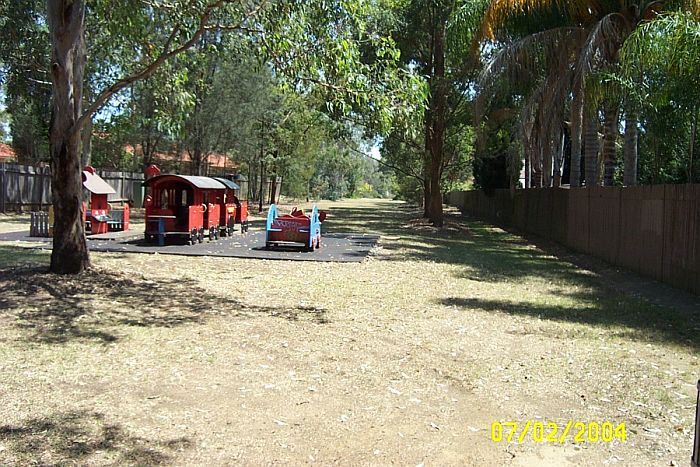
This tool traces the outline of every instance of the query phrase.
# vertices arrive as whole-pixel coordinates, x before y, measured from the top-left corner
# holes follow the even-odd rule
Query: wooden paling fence
[[[497,190],[491,197],[480,191],[461,191],[448,193],[448,203],[471,215],[505,227],[512,227],[555,241],[580,252],[585,253],[696,294],[700,294],[700,184],[690,185],[664,185],[629,187],[553,188],[539,188],[516,190],[513,197],[508,190]]]
[[[40,210],[51,204],[51,175],[49,167],[39,167],[0,163],[0,212],[24,210]],[[144,174],[135,172],[113,172],[98,169],[97,173],[116,190],[116,194],[109,194],[109,200],[123,199],[133,201],[135,207],[141,207],[143,199],[143,188]]]

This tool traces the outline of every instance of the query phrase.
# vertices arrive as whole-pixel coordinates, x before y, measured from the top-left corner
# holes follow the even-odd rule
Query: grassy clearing
[[[450,217],[447,228],[437,231],[417,218],[417,211],[397,202],[363,200],[325,205],[331,215],[324,227],[331,231],[364,231],[382,234],[382,242],[372,257],[359,265],[149,255],[92,254],[96,269],[79,277],[57,277],[45,273],[46,253],[0,247],[0,463],[266,463],[379,464],[554,465],[664,465],[687,462],[692,439],[695,381],[700,371],[698,360],[700,316],[669,307],[659,307],[615,291],[615,285],[544,252],[520,238],[484,224]],[[494,420],[524,421],[538,418],[560,422],[568,420],[626,422],[630,438],[625,442],[556,445],[491,443],[489,427]]]

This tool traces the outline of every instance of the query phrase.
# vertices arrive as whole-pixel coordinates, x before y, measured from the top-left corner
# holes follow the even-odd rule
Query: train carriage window
[[[181,201],[180,205],[184,207],[184,206],[188,206],[188,194],[187,189],[183,189],[181,192]]]
[[[161,208],[163,209],[167,209],[168,207],[169,201],[168,190],[163,190],[161,194]]]

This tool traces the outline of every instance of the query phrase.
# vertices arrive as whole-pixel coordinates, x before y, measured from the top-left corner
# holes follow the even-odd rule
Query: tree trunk
[[[430,199],[430,220],[435,227],[443,227],[443,211],[441,181],[446,126],[447,94],[445,75],[445,41],[447,16],[445,11],[440,11],[434,38],[434,55],[433,98],[434,104],[431,148]]]
[[[562,167],[564,159],[564,155],[565,135],[563,131],[557,141],[555,141],[555,145],[553,153],[554,155],[554,170],[553,181],[552,186],[557,187],[561,187],[562,175]]]
[[[598,153],[599,149],[598,130],[598,124],[597,109],[591,109],[586,111],[585,126],[585,171],[586,187],[592,187],[598,185]]]
[[[626,114],[624,150],[624,165],[623,182],[625,186],[633,186],[637,184],[637,170],[638,148],[638,118],[636,112],[628,110]]]
[[[433,130],[433,117],[432,108],[434,104],[432,90],[433,82],[432,78],[434,73],[433,64],[435,41],[435,34],[429,36],[428,54],[425,66],[424,75],[428,77],[428,87],[430,91],[427,104],[424,113],[424,143],[423,166],[423,206],[424,210],[423,217],[430,219],[431,195],[431,146]]]
[[[80,128],[75,125],[81,114],[83,75],[85,63],[84,34],[84,12],[85,6],[83,0],[48,0],[47,13],[52,49],[52,63],[51,67],[53,103],[50,127],[50,145],[52,176],[52,191],[55,219],[50,271],[57,273],[79,273],[90,266],[89,254],[86,243],[82,218],[82,173],[80,165]]]
[[[524,152],[524,188],[530,188],[530,153],[528,148],[526,144],[526,146]]]
[[[543,185],[542,160],[542,150],[540,144],[537,142],[535,142],[534,149],[533,153],[534,157],[531,157],[531,187],[536,188],[541,188]]]
[[[604,134],[603,139],[603,151],[602,155],[604,166],[604,186],[613,186],[616,164],[616,150],[615,146],[618,134],[618,119],[619,105],[609,103],[604,106],[605,117],[604,126],[603,130]]]
[[[275,172],[273,172],[270,177],[271,183],[270,192],[269,203],[267,204],[272,204],[276,203],[277,189],[277,176]]]
[[[424,125],[424,138],[423,171],[423,198],[424,218],[430,218],[431,186],[431,152],[432,130],[432,114],[429,109],[433,102],[429,102],[426,108],[424,115],[425,120]]]
[[[549,137],[549,133],[547,130],[544,135],[547,135],[545,140],[542,146],[542,187],[548,187],[552,186],[553,165],[554,149],[554,143]]]
[[[569,172],[570,187],[575,188],[580,186],[581,172],[580,174],[581,158],[582,128],[583,126],[583,106],[584,92],[582,84],[582,80],[576,80],[574,94],[571,107],[571,154]]]

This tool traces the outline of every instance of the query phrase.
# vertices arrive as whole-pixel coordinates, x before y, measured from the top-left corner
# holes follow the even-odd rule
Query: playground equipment
[[[275,246],[302,244],[305,251],[313,251],[314,248],[319,248],[321,244],[321,223],[325,217],[325,213],[319,212],[314,204],[310,215],[305,215],[303,211],[294,208],[290,214],[280,216],[276,205],[271,203],[268,213],[266,225],[266,249]]]
[[[220,232],[222,236],[230,236],[235,229],[235,224],[241,225],[241,232],[247,232],[249,227],[248,214],[248,201],[240,201],[237,195],[240,191],[240,186],[234,182],[228,179],[219,177],[212,177],[223,185],[224,189],[217,193],[217,200],[220,205]]]
[[[37,211],[39,212],[31,212],[30,227],[30,237],[50,237],[49,212]]]
[[[145,200],[145,210],[146,224],[145,239],[149,241],[157,239],[160,245],[165,245],[165,237],[183,237],[191,244],[203,242],[205,235],[211,240],[217,240],[220,235],[230,235],[234,230],[236,223],[240,224],[242,233],[248,231],[248,202],[239,200],[235,193],[241,188],[229,179],[200,176],[191,176],[171,174],[151,176],[143,183],[150,191]]]
[[[91,193],[90,200],[89,210],[84,210],[86,219],[86,231],[88,226],[91,234],[101,234],[110,231],[127,231],[129,228],[129,207],[128,203],[124,202],[123,208],[119,209],[112,208],[108,201],[108,195],[116,193],[114,189],[98,175],[96,173],[94,168],[90,166],[86,166],[82,174],[83,186]]]
[[[111,231],[125,231],[129,230],[130,214],[130,208],[126,200],[112,200],[111,203],[123,202],[122,208],[113,208],[108,199],[108,195],[117,193],[110,185],[98,175],[93,167],[88,165],[84,169],[82,173],[82,180],[84,188],[90,192],[89,208],[87,202],[82,202],[81,208],[85,232],[91,234],[102,234]],[[49,206],[48,212],[31,212],[30,236],[53,237],[54,214],[53,206]]]

